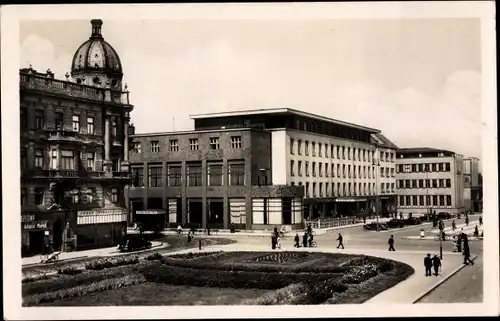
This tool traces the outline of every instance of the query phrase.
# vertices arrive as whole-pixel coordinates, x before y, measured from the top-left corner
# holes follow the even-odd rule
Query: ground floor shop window
[[[182,222],[182,200],[181,198],[177,198],[175,199],[168,199],[167,203],[168,215],[168,222],[171,223],[177,223],[181,224]]]
[[[231,223],[236,225],[239,224],[246,224],[246,203],[244,198],[239,198],[241,199],[229,199],[230,222]]]
[[[201,227],[202,221],[202,199],[189,199],[187,200],[188,222],[189,224],[199,226]]]
[[[217,199],[208,199],[207,202],[208,222],[211,226],[218,225],[222,228],[224,217],[224,205],[222,197]]]

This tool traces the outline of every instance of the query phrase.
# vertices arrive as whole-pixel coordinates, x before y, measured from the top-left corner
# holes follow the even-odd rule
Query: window
[[[93,171],[95,167],[95,153],[91,152],[87,153],[87,170],[89,171]]]
[[[309,163],[307,160],[305,163],[305,172],[306,176],[309,176]]]
[[[403,165],[398,165],[397,168],[397,172],[400,173],[404,172]]]
[[[51,169],[56,170],[58,169],[58,151],[56,150],[52,150],[51,153]]]
[[[411,181],[409,180],[405,180],[405,188],[411,188]]]
[[[312,185],[312,197],[316,197],[316,182],[313,182]]]
[[[35,113],[35,129],[43,129],[44,125],[44,111],[42,110],[36,110]]]
[[[444,188],[444,179],[439,179],[439,188]]]
[[[447,188],[451,188],[451,179],[446,179],[446,186]]]
[[[408,165],[404,165],[404,170],[403,172],[407,173],[411,173],[411,165],[407,164]]]
[[[215,150],[219,149],[219,138],[217,137],[212,137],[209,139],[210,145],[210,149]]]
[[[400,206],[404,206],[405,205],[404,200],[404,196],[399,196],[399,204]]]
[[[424,188],[424,180],[423,179],[419,179],[418,182],[418,187],[420,188]]]
[[[391,175],[391,177],[395,177],[395,173],[394,168],[392,168],[390,169]]]
[[[424,172],[430,172],[430,164],[424,164]]]
[[[112,199],[110,200],[114,203],[117,203],[119,198],[119,193],[118,189],[112,189],[111,192]]]
[[[144,185],[144,178],[143,167],[132,167],[132,172],[134,179],[133,186],[136,187],[143,187]]]
[[[190,150],[199,150],[199,143],[198,139],[189,139]]]
[[[318,143],[318,156],[321,157],[322,157],[322,144],[320,143]]]
[[[290,154],[294,154],[294,139],[292,138],[290,138]]]
[[[328,144],[325,143],[324,146],[324,151],[325,157],[328,157],[328,148],[329,150]]]
[[[298,161],[298,176],[302,176],[302,161]]]
[[[424,202],[424,197],[425,196],[421,195],[419,197],[419,206],[423,206],[425,205]]]
[[[61,130],[63,129],[64,123],[64,116],[62,112],[56,112],[55,115],[55,121],[56,129]]]
[[[61,150],[61,155],[62,169],[67,170],[73,170],[75,169],[74,162],[74,151],[72,150]]]
[[[334,157],[335,153],[334,154],[335,150],[335,145],[331,145],[330,148],[330,154],[331,158],[334,158],[335,156]]]
[[[305,155],[308,156],[309,154],[309,142],[307,141],[305,141]]]
[[[322,162],[318,163],[318,171],[319,177],[320,177],[324,176],[322,174],[323,169],[322,168],[322,163],[320,163]]]
[[[438,184],[437,185],[437,180],[436,179],[432,179],[432,188],[437,188]]]
[[[412,182],[412,188],[417,188],[417,180],[413,179]]]
[[[350,160],[351,158],[351,150],[349,146],[347,149],[347,159]]]
[[[437,195],[433,195],[432,198],[433,204],[434,206],[438,206],[438,197]]]
[[[451,165],[448,161],[448,163],[445,163],[445,171],[449,172],[450,170],[451,172]]]
[[[324,163],[325,175],[325,177],[328,177],[329,176],[328,167],[328,163]]]
[[[340,178],[341,177],[341,173],[340,164],[337,164],[337,177]]]
[[[444,172],[444,163],[439,163],[438,166],[438,171],[442,172],[443,170]]]
[[[37,149],[35,152],[35,168],[38,169],[43,169],[44,167],[43,150],[41,149]]]
[[[112,117],[112,136],[115,137],[117,136],[117,122],[116,117]]]
[[[428,188],[431,188],[431,180],[430,179],[426,179],[425,182],[426,186],[424,187]]]
[[[312,152],[312,156],[316,156],[316,146],[315,142],[310,143],[312,144],[311,148]]]
[[[294,160],[291,160],[290,163],[290,172],[291,176],[295,176],[294,164]]]
[[[87,117],[87,133],[90,134],[94,134],[94,117]]]
[[[27,126],[27,112],[25,108],[21,108],[20,113],[20,130],[22,131],[26,130]]]
[[[133,142],[133,151],[136,153],[141,153],[141,143],[139,142]]]
[[[440,195],[439,198],[439,205],[441,206],[445,206],[445,199],[444,195]]]
[[[187,181],[188,186],[201,186],[202,184],[202,167],[200,163],[195,163],[197,164],[188,164],[187,169],[187,173],[188,183]]]
[[[240,149],[242,147],[241,136],[232,136],[231,139],[231,148],[236,149]]]
[[[417,196],[412,196],[412,203],[413,201],[412,205],[414,206],[418,206],[417,200]]]
[[[451,195],[446,195],[446,206],[452,206],[451,201]]]
[[[406,197],[405,195],[405,201],[407,206],[411,206],[411,196],[407,195]]]
[[[35,205],[42,205],[43,203],[44,189],[42,188],[35,188]]]
[[[381,167],[380,169],[380,173],[381,177],[384,177],[384,168]]]
[[[154,153],[158,153],[160,149],[159,145],[159,141],[151,141],[150,144],[151,148],[151,152]]]
[[[208,163],[207,166],[207,180],[208,186],[222,186],[223,184],[223,179],[222,164],[218,163]]]
[[[297,145],[297,151],[298,155],[302,155],[302,141],[300,140],[298,140]]]
[[[332,163],[330,166],[331,167],[330,171],[332,179],[334,176],[335,178],[335,164]]]
[[[426,195],[426,206],[430,206],[429,207],[432,205],[431,202],[431,197],[430,195]]]
[[[323,196],[323,183],[320,182],[319,185],[318,196],[321,197]]]
[[[312,162],[312,176],[315,177],[316,177],[316,162]]]
[[[380,185],[381,191],[381,193],[385,193],[384,184],[385,183],[381,183]]]
[[[424,170],[423,164],[418,164],[417,168],[418,166],[418,171],[421,172],[425,171]]]
[[[163,186],[162,183],[162,167],[158,165],[154,166],[149,166],[149,171],[148,175],[149,185],[151,187],[159,187]]]
[[[417,172],[417,164],[412,164],[411,167],[411,171],[413,172]]]
[[[436,172],[436,163],[432,163],[431,166],[431,170],[432,172]]]
[[[329,183],[327,183],[329,182],[325,183],[325,196],[329,197],[328,196],[332,194],[330,193],[329,188]],[[333,189],[333,184],[332,187]]]
[[[391,183],[391,192],[394,193],[395,191],[395,183]]]
[[[80,124],[80,119],[79,115],[73,115],[72,118],[72,127],[73,131],[78,132],[79,132]]]
[[[344,163],[342,166],[342,177],[345,178],[346,178],[347,174],[346,176],[346,166]]]
[[[306,182],[305,189],[305,193],[306,195],[304,196],[309,197],[310,193],[309,195],[309,182]]]
[[[403,189],[404,187],[404,181],[402,180],[398,180],[398,187],[399,189]]]
[[[181,186],[182,177],[181,166],[180,164],[169,164],[168,163],[167,168],[168,186],[172,187],[176,187]]]
[[[342,196],[346,196],[347,192],[347,185],[348,184],[344,183],[342,185]]]
[[[354,147],[353,150],[353,160],[356,161],[357,159],[356,155],[357,151]]]
[[[179,151],[179,144],[177,139],[172,139],[174,140],[169,140],[169,151],[174,152]]]
[[[229,184],[233,186],[245,185],[244,179],[245,177],[245,165],[243,162],[239,162],[231,163],[230,161],[228,168]]]
[[[97,200],[95,198],[96,189],[92,187],[88,188],[87,187],[86,202],[88,203],[92,203]]]

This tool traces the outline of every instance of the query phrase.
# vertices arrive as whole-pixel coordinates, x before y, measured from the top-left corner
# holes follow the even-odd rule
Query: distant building
[[[135,219],[147,221],[155,220],[161,225],[163,212],[169,226],[174,226],[178,223],[227,227],[231,222],[247,229],[265,228],[283,224],[299,226],[307,218],[362,214],[373,210],[377,193],[382,196],[381,209],[386,212],[395,210],[395,146],[377,130],[291,109],[283,108],[194,115],[195,131],[152,134],[139,134],[133,136],[134,149],[130,154],[132,169],[138,179],[135,187],[130,190],[130,198]],[[156,219],[151,217],[155,213],[159,214]]]
[[[473,157],[464,158],[464,202],[465,210],[468,210],[476,212],[482,212],[482,191],[480,179],[481,181],[482,179],[480,176],[479,169],[479,165],[480,159]]]
[[[396,180],[398,203],[398,211],[407,214],[411,212],[416,216],[436,211],[436,213],[443,212],[457,212],[465,210],[464,195],[464,163],[463,156],[451,151],[429,148],[404,148],[397,151],[396,170]]]
[[[127,158],[129,126],[129,114],[133,107],[129,102],[129,92],[122,89],[122,67],[116,51],[103,39],[101,32],[102,20],[91,20],[92,30],[91,37],[76,50],[72,63],[71,75],[67,74],[65,80],[55,79],[53,72],[40,73],[31,68],[20,69],[20,103],[22,250],[23,256],[41,253],[45,245],[51,243],[56,251],[68,251],[114,245],[118,243],[126,226],[127,216],[122,188],[130,181]]]

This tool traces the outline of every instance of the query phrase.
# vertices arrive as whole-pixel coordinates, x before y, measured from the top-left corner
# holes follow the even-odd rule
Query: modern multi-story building
[[[479,162],[481,161],[477,158],[473,157],[464,158],[463,163],[464,161],[464,202],[465,210],[469,211],[480,212],[482,211],[482,191],[480,183]]]
[[[271,109],[196,115],[191,116],[195,123],[195,131],[186,132],[133,135],[134,150],[130,154],[132,170],[139,179],[137,185],[129,193],[137,219],[152,220],[151,214],[167,214],[168,224],[195,223],[203,226],[216,224],[226,227],[229,222],[245,224],[247,229],[264,228],[268,225],[300,224],[304,221],[303,202],[307,218],[332,215],[351,215],[373,210],[377,193],[383,197],[382,209],[395,210],[395,146],[377,130],[291,109]]]
[[[464,165],[463,156],[450,151],[430,148],[404,148],[397,151],[396,169],[396,173],[398,205],[398,210],[404,214],[412,213],[415,217],[436,211],[436,213],[443,212],[454,213],[459,212],[464,210]]]
[[[124,201],[123,188],[130,180],[128,165],[128,136],[133,127],[129,127],[129,114],[133,108],[129,101],[129,92],[122,90],[122,67],[117,53],[103,38],[101,32],[102,20],[91,20],[92,34],[75,52],[71,68],[71,75],[65,74],[65,80],[57,80],[52,72],[40,73],[31,68],[20,69],[20,104],[22,249],[23,255],[40,253],[48,242],[57,250],[67,251],[113,245],[119,241],[128,220]]]

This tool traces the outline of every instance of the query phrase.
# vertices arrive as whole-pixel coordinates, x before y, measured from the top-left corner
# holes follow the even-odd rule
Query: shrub
[[[279,289],[275,291],[270,292],[260,297],[246,300],[241,303],[243,305],[271,305],[286,304],[293,301],[295,297],[299,296],[303,292],[304,284],[300,283],[295,283]]]
[[[366,264],[368,265],[361,266],[354,268],[343,276],[341,280],[342,283],[351,284],[358,284],[363,282],[377,275],[378,273],[377,269],[377,265],[373,264]]]
[[[55,277],[54,276],[53,274],[43,273],[42,274],[32,275],[25,277],[22,279],[22,283],[29,283],[38,281],[43,280],[51,279]]]
[[[58,269],[58,274],[73,275],[79,274],[83,272],[84,270],[79,268],[76,266],[66,266],[68,267],[63,267]]]
[[[23,306],[31,306],[63,299],[77,297],[97,292],[101,292],[107,290],[115,289],[144,282],[146,280],[140,275],[129,275],[119,278],[105,279],[94,283],[63,289],[56,291],[33,295],[23,300]]]
[[[329,279],[324,281],[307,283],[305,287],[302,295],[297,297],[293,304],[321,304],[334,295],[334,293],[341,293],[347,290],[349,287],[333,279]]]
[[[145,257],[145,260],[153,261],[156,260],[162,260],[163,258],[163,257],[160,253],[156,252],[154,253],[149,255]]]
[[[186,260],[202,258],[210,257],[215,258],[223,255],[227,255],[228,252],[218,251],[216,252],[191,252],[183,254],[179,254],[169,255],[168,258],[179,259],[186,259]]]
[[[135,264],[139,262],[139,259],[137,255],[131,256],[121,256],[113,258],[109,257],[110,258],[99,259],[91,261],[85,263],[85,269],[90,270],[102,270],[108,268],[121,266],[126,265]]]

